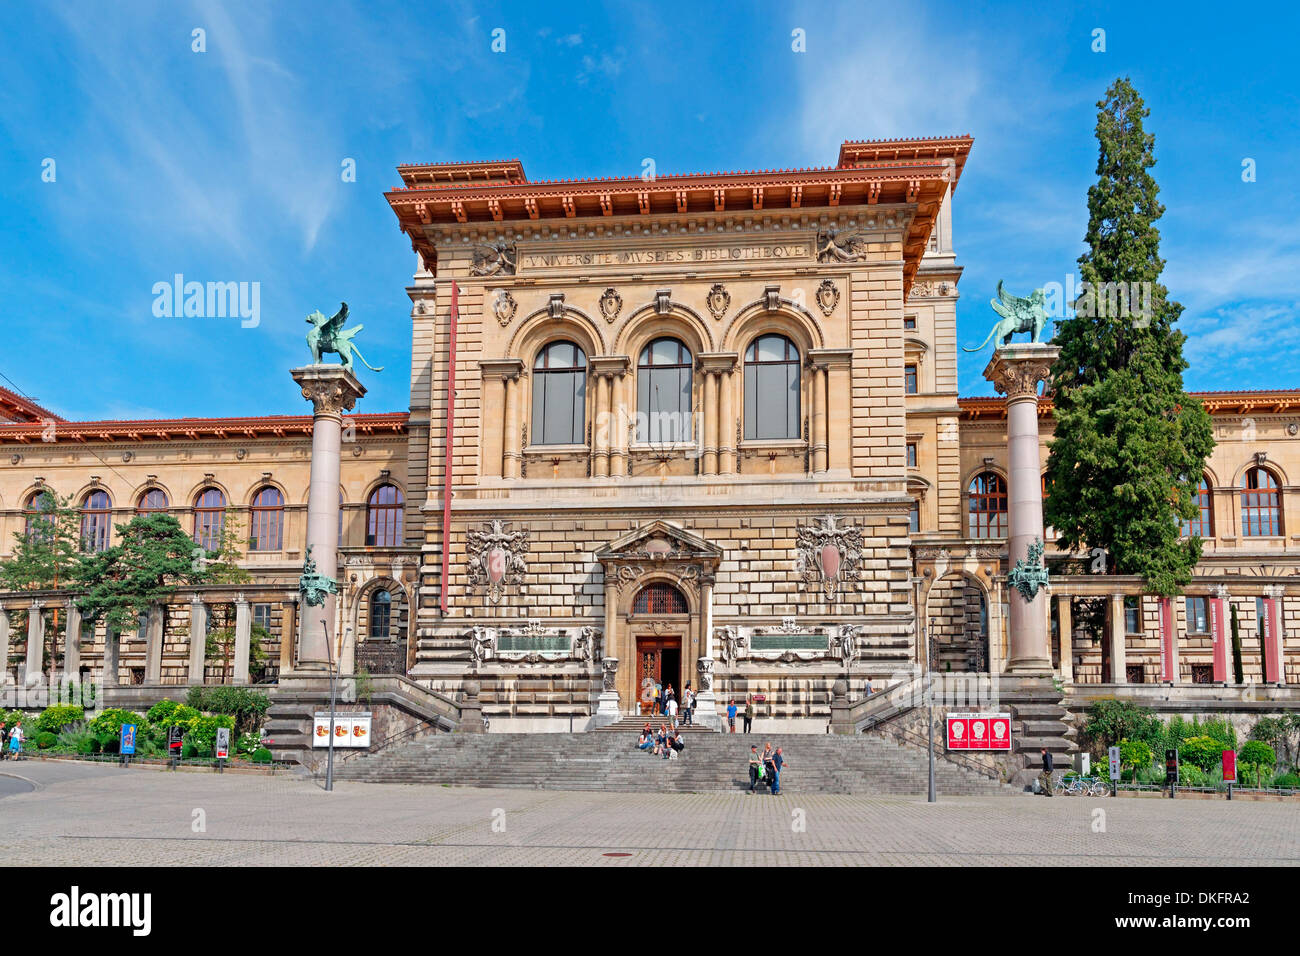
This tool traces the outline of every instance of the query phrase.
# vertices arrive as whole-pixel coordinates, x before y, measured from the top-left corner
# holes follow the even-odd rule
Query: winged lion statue
[[[969,353],[982,350],[992,340],[997,340],[998,345],[1009,345],[1013,334],[1031,333],[1031,343],[1039,343],[1048,319],[1045,303],[1045,293],[1043,289],[1035,289],[1029,297],[1021,297],[1005,292],[1001,279],[997,288],[998,298],[990,300],[991,307],[1002,317],[994,326],[984,341],[975,348],[962,348]]]
[[[305,320],[314,327],[306,335],[307,342],[312,354],[313,364],[322,364],[322,354],[332,352],[338,354],[345,369],[352,371],[354,354],[370,370],[380,372],[384,367],[371,367],[361,354],[352,340],[355,335],[364,329],[362,324],[346,330],[342,328],[348,316],[348,307],[345,301],[338,312],[328,319],[319,311],[314,311]]]

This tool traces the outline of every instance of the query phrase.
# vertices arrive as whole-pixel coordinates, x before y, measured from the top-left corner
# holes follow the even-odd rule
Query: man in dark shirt
[[[756,745],[752,745],[749,757],[749,772],[750,784],[748,792],[753,793],[760,778],[759,773],[761,762]]]
[[[1041,790],[1045,795],[1049,797],[1053,796],[1053,786],[1052,782],[1053,764],[1053,759],[1051,754],[1046,748],[1042,748],[1041,751],[1043,770],[1040,776],[1040,782]]]
[[[782,748],[778,747],[772,760],[774,771],[770,792],[774,795],[779,794],[780,788],[780,776],[784,763]]]

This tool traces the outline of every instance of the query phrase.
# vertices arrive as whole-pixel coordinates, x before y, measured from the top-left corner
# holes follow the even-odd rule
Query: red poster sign
[[[1264,659],[1265,681],[1271,683],[1279,683],[1283,681],[1281,666],[1281,635],[1278,618],[1278,601],[1274,598],[1265,598],[1262,602],[1264,614],[1260,624],[1264,647]]]
[[[1010,750],[1011,738],[1011,726],[1010,715],[1006,713],[950,713],[946,719],[947,749],[952,750]]]
[[[1220,598],[1210,598],[1208,602],[1210,621],[1210,628],[1213,644],[1213,681],[1223,683],[1227,681],[1227,663],[1228,659],[1227,642],[1225,631],[1225,601]]]
[[[1159,603],[1160,613],[1161,639],[1161,681],[1174,682],[1178,679],[1175,670],[1175,659],[1173,610],[1171,598],[1161,598]]]
[[[1236,782],[1236,755],[1234,750],[1224,750],[1222,753],[1222,778],[1225,783]]]

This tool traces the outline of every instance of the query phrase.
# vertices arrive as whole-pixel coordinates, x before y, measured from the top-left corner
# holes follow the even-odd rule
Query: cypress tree
[[[1159,281],[1164,266],[1155,222],[1164,213],[1150,169],[1154,164],[1154,137],[1143,130],[1149,112],[1126,77],[1114,82],[1099,105],[1096,133],[1099,146],[1097,181],[1088,191],[1087,252],[1078,258],[1084,292],[1075,303],[1075,315],[1057,323],[1055,341],[1062,353],[1054,368],[1055,433],[1050,445],[1046,523],[1056,529],[1060,549],[1103,548],[1109,573],[1140,575],[1150,593],[1173,595],[1188,583],[1202,550],[1199,538],[1182,539],[1180,519],[1195,518],[1194,494],[1213,441],[1209,415],[1182,387],[1184,335],[1173,328],[1182,310]]]

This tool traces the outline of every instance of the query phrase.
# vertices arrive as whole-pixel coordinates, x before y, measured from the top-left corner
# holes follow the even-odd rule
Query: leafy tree
[[[1199,538],[1181,539],[1180,520],[1196,516],[1192,498],[1213,445],[1210,416],[1182,387],[1184,335],[1173,328],[1182,310],[1159,281],[1165,263],[1159,254],[1159,232],[1153,224],[1164,213],[1152,175],[1154,138],[1142,128],[1148,109],[1127,79],[1118,79],[1100,103],[1096,131],[1099,146],[1098,179],[1088,192],[1087,252],[1078,259],[1086,294],[1075,304],[1075,315],[1058,323],[1055,341],[1062,351],[1053,371],[1056,424],[1046,476],[1053,491],[1046,504],[1046,523],[1056,529],[1060,550],[1099,546],[1109,554],[1109,573],[1141,575],[1150,592],[1171,596],[1187,583],[1202,551]],[[1119,288],[1126,291],[1114,301],[1103,290]]]
[[[67,498],[60,498],[47,488],[38,496],[28,527],[14,533],[15,544],[12,556],[0,564],[0,590],[46,590],[66,588],[74,584],[71,571],[78,565],[80,545],[80,514]]]
[[[1138,782],[1137,776],[1139,771],[1150,767],[1153,759],[1152,751],[1145,742],[1137,741],[1131,741],[1127,739],[1121,739],[1118,744],[1120,748],[1120,754],[1121,770],[1132,770],[1134,785]]]
[[[1150,732],[1153,722],[1160,723],[1150,710],[1127,701],[1113,700],[1096,700],[1089,708],[1083,729],[1088,738],[1097,743],[1102,749],[1106,749],[1125,738],[1144,739]]]
[[[1196,736],[1184,740],[1179,748],[1180,759],[1207,772],[1220,765],[1223,751],[1226,749],[1220,741],[1208,736]]]
[[[128,523],[117,525],[120,543],[102,552],[83,555],[77,573],[87,592],[77,602],[82,613],[104,621],[110,629],[120,631],[132,628],[154,603],[166,606],[166,598],[178,588],[206,583],[211,573],[195,560],[196,545],[174,517],[164,514],[136,515]]]
[[[1247,742],[1242,748],[1238,756],[1239,761],[1242,765],[1252,767],[1257,786],[1260,785],[1262,766],[1272,767],[1276,765],[1276,755],[1272,747],[1260,741],[1253,740]]]

